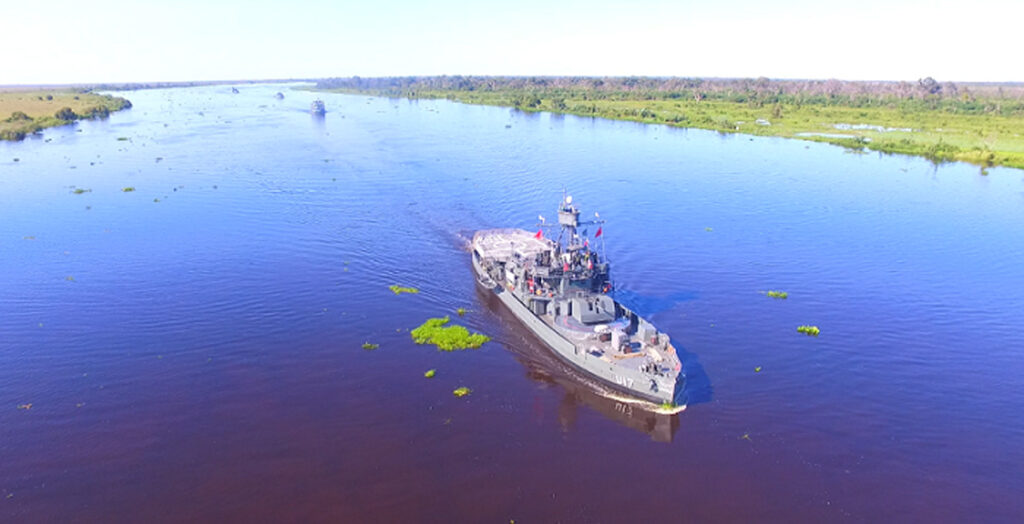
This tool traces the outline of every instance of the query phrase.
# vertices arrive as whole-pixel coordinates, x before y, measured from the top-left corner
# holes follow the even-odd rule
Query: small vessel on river
[[[684,379],[679,358],[668,336],[631,310],[613,299],[609,294],[612,288],[607,261],[592,248],[586,230],[579,232],[579,226],[598,226],[594,241],[602,235],[604,221],[595,213],[595,220],[580,221],[580,210],[573,203],[572,196],[564,196],[558,210],[558,225],[548,226],[542,216],[539,232],[533,233],[519,229],[494,229],[475,232],[472,242],[472,261],[478,283],[495,294],[510,310],[562,360],[617,390],[657,403],[676,405]],[[559,228],[556,239],[545,238],[543,227]]]
[[[315,115],[325,115],[326,111],[325,105],[322,100],[317,99],[312,102],[310,112]]]

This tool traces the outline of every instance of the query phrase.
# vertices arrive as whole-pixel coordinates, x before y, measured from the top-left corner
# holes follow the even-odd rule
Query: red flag
[[[563,271],[568,272],[569,270],[569,265],[568,263],[564,263],[563,267]]]
[[[595,235],[595,238],[600,237],[602,234],[602,226],[601,228],[600,226]]]
[[[542,230],[537,230],[539,231],[535,234],[535,238],[537,239],[541,239],[542,237]]]

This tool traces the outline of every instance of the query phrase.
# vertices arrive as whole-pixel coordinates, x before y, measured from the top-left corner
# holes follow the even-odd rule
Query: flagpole
[[[602,243],[602,260],[606,263],[607,263],[605,246],[605,238],[603,232],[603,228],[601,237]]]

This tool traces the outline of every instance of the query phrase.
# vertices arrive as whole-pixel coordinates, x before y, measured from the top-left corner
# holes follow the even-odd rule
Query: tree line
[[[759,107],[770,104],[817,105],[832,105],[852,107],[894,107],[912,111],[929,109],[972,114],[1024,115],[1024,83],[1002,84],[941,82],[929,77],[910,82],[819,80],[778,80],[761,77],[733,79],[666,77],[564,77],[457,76],[417,76],[362,78],[357,76],[325,79],[316,82],[319,89],[337,89],[372,93],[389,96],[427,96],[439,92],[511,93],[522,98],[525,106],[540,98],[555,100],[667,100],[684,98],[697,101],[714,100],[748,104]]]

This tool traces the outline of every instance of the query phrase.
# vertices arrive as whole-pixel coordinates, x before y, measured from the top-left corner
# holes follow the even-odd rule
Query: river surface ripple
[[[850,153],[829,145],[427,101],[327,95],[324,119],[307,113],[313,94],[277,86],[242,85],[236,95],[224,86],[127,92],[134,109],[45,133],[21,143],[0,142],[0,522],[131,521],[655,521],[1011,521],[1024,515],[1024,341],[1019,328],[1024,299],[1024,172],[954,164],[937,166],[918,158]],[[475,289],[464,242],[476,228],[534,226],[538,214],[551,215],[564,187],[588,212],[600,211],[618,297],[671,335],[686,360],[688,410],[671,418],[606,398],[557,362],[509,314]],[[470,312],[458,321],[495,339],[477,351],[443,353],[412,343],[406,330],[461,307]],[[391,284],[418,286],[420,294],[394,296]],[[795,332],[802,323],[821,327],[817,339]],[[760,294],[769,289],[788,291],[786,301]],[[451,395],[461,385],[474,391],[463,399]]]

